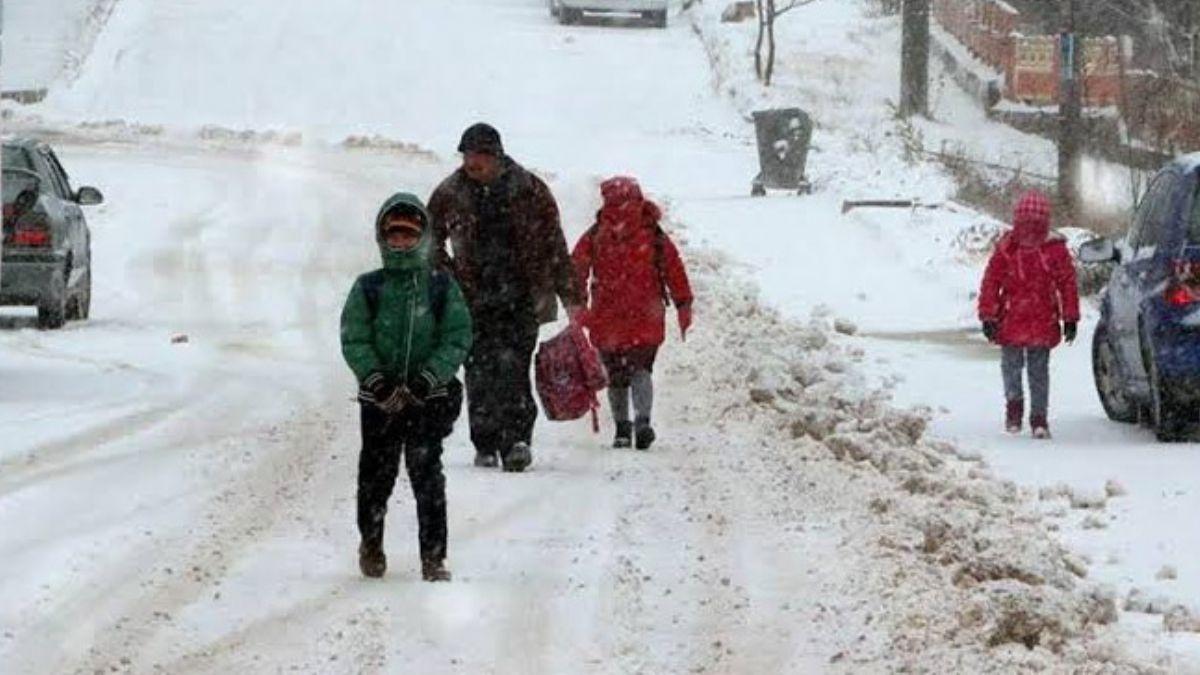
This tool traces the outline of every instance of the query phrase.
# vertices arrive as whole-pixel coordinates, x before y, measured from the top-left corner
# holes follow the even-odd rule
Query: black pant
[[[471,439],[478,453],[506,455],[514,444],[520,442],[530,443],[537,414],[530,377],[530,367],[538,336],[538,323],[533,317],[493,316],[481,312],[474,320],[474,340],[471,353],[464,365]]]
[[[447,527],[445,481],[441,459],[442,449],[442,436],[430,430],[420,410],[393,415],[385,414],[372,404],[364,403],[361,407],[362,448],[359,459],[357,507],[357,521],[362,540],[382,543],[387,506],[398,474],[400,458],[402,453],[416,503],[419,528],[420,557],[424,561],[439,561],[445,558],[447,551]]]

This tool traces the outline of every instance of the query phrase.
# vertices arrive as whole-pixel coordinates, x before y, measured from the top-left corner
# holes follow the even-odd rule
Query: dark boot
[[[1047,417],[1045,413],[1033,413],[1030,418],[1030,424],[1033,437],[1037,439],[1049,439],[1051,436],[1048,427]]]
[[[522,472],[532,463],[532,456],[530,448],[528,444],[524,442],[519,442],[514,444],[507,454],[502,457],[503,469],[506,472]]]
[[[1023,399],[1013,399],[1007,401],[1006,405],[1005,426],[1006,433],[1015,434],[1021,431],[1023,412]]]
[[[649,449],[656,438],[655,432],[651,426],[648,418],[638,418],[635,422],[635,448],[641,450]]]
[[[387,564],[381,541],[374,539],[362,541],[359,548],[359,561],[361,573],[365,576],[371,578],[380,578],[385,574]]]
[[[477,452],[474,461],[474,466],[484,468],[494,468],[498,466],[498,459],[496,453],[492,452]]]
[[[617,448],[628,448],[632,446],[633,426],[632,421],[616,421],[616,430],[612,447]]]
[[[422,577],[424,581],[431,582],[447,582],[451,580],[451,573],[445,566],[443,560],[426,560],[422,562]]]

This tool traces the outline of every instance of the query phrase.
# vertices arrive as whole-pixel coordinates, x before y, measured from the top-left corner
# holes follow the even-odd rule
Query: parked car
[[[549,0],[550,14],[557,18],[561,24],[567,25],[579,23],[585,13],[615,13],[640,14],[642,18],[660,28],[666,28],[668,20],[668,0]]]
[[[85,186],[73,191],[67,174],[52,149],[45,143],[29,139],[3,141],[0,164],[3,168],[3,275],[0,279],[0,305],[37,306],[39,327],[60,328],[67,319],[87,319],[90,313],[92,268],[89,230],[80,206],[100,204],[104,198],[96,188]]]
[[[1093,340],[1093,370],[1097,391],[1106,414],[1113,420],[1131,423],[1141,420],[1151,424],[1160,441],[1181,440],[1195,422],[1200,421],[1200,152],[1173,161],[1155,175],[1135,212],[1127,234],[1119,240],[1097,239],[1082,245],[1079,258],[1084,262],[1116,262],[1102,301],[1101,316]]]

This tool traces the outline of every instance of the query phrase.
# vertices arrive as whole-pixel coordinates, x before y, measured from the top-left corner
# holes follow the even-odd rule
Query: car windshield
[[[33,170],[33,166],[26,151],[22,148],[16,146],[4,145],[0,162],[0,166],[6,169],[13,168]]]

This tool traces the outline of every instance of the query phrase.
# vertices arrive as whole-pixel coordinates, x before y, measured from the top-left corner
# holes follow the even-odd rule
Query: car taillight
[[[12,246],[33,247],[48,247],[50,244],[50,234],[48,230],[40,229],[21,228],[14,230],[10,242]]]
[[[1172,283],[1167,288],[1164,295],[1165,300],[1171,307],[1183,307],[1191,304],[1196,301],[1193,292],[1187,287],[1177,283]]]
[[[1164,293],[1164,299],[1168,305],[1178,308],[1187,306],[1200,301],[1200,267],[1191,261],[1177,260],[1172,263],[1174,278],[1168,283]]]
[[[5,234],[5,243],[13,246],[42,248],[51,246],[51,233],[47,222],[42,218],[35,217],[18,219],[11,231]]]

